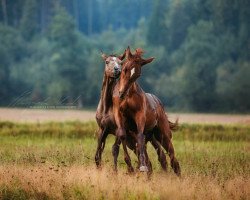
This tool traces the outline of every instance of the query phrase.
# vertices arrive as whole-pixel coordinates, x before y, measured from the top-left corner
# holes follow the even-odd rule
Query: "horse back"
[[[154,95],[149,93],[146,93],[147,101],[151,111],[151,116],[152,114],[152,109],[155,114],[156,119],[157,123],[158,126],[160,124],[158,123],[165,124],[167,126],[169,126],[168,118],[165,112],[164,107],[162,103],[157,96]]]

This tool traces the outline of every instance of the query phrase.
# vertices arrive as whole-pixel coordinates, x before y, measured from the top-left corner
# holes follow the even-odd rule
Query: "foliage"
[[[32,0],[26,0],[23,7],[22,17],[20,23],[20,31],[22,34],[24,39],[29,40],[31,40],[33,37],[37,32],[38,27],[37,22],[37,13],[38,7],[37,3],[39,2]]]
[[[52,20],[51,26],[49,32],[50,37],[50,41],[53,45],[52,47],[50,67],[53,69],[54,73],[51,82],[52,87],[48,89],[50,98],[55,101],[60,101],[60,98],[67,94],[66,98],[69,103],[73,101],[79,97],[84,90],[85,80],[86,77],[85,72],[86,71],[85,67],[86,63],[85,56],[86,56],[82,45],[86,45],[84,39],[78,32],[75,28],[75,25],[73,20],[64,9],[58,6],[55,11],[56,13]]]
[[[187,0],[139,0],[132,3],[128,0],[120,2],[112,0],[108,1],[86,0],[64,0],[55,2],[42,0],[9,1],[6,7],[3,0],[1,3],[0,12],[0,106],[27,106],[39,104],[52,105],[73,105],[79,107],[96,106],[100,92],[104,64],[100,56],[100,52],[121,54],[129,44],[133,49],[140,47],[146,49],[145,57],[153,56],[156,58],[153,63],[143,69],[142,76],[139,80],[146,92],[154,93],[161,99],[166,106],[176,110],[211,112],[250,112],[249,81],[250,58],[249,53],[250,34],[249,21],[250,16],[249,1],[223,0],[195,0],[191,2]]]

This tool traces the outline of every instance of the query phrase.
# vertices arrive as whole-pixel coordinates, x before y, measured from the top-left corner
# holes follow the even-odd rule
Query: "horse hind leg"
[[[167,152],[170,158],[171,166],[174,171],[175,172],[177,176],[179,176],[181,175],[181,171],[179,163],[175,156],[175,153],[173,145],[170,138],[170,134],[167,133],[171,133],[171,130],[168,128],[167,128],[165,124],[164,125],[159,127],[159,141],[163,147]]]
[[[153,135],[150,141],[152,145],[155,149],[157,153],[158,157],[158,161],[160,162],[161,166],[164,171],[167,171],[167,163],[166,156],[164,152],[161,147],[161,146],[154,136]]]
[[[177,175],[178,176],[182,175],[181,174],[181,171],[179,163],[175,156],[174,149],[171,141],[169,140],[167,145],[166,146],[168,147],[168,151],[170,158],[171,162],[171,166],[174,171]]]

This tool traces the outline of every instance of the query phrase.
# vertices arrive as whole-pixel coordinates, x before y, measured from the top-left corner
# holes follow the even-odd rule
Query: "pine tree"
[[[84,51],[85,47],[84,40],[83,38],[76,29],[73,18],[67,13],[65,9],[57,5],[55,12],[55,16],[53,17],[52,22],[50,26],[50,39],[52,43],[53,47],[51,58],[51,65],[52,69],[55,73],[55,80],[57,80],[57,83],[53,83],[56,92],[50,90],[50,94],[57,94],[57,98],[60,98],[65,95],[69,97],[68,102],[72,102],[76,98],[83,92],[85,83],[85,64],[86,64]]]
[[[13,87],[13,83],[17,81],[13,79],[11,79],[11,70],[13,70],[13,66],[15,66],[21,60],[23,49],[23,43],[20,34],[14,29],[8,26],[2,25],[0,23],[0,78],[0,105],[5,105],[3,104],[9,103],[9,101],[14,93],[16,88]],[[20,91],[18,91],[19,93],[15,95],[20,95]]]
[[[20,30],[25,40],[31,40],[38,30],[38,12],[37,1],[35,0],[26,0],[24,4],[22,15],[20,23]]]
[[[149,23],[147,33],[147,39],[148,43],[156,46],[157,45],[163,45],[165,46],[167,42],[167,37],[168,30],[166,22],[166,16],[168,11],[169,1],[167,0],[156,0],[155,2],[154,0],[154,5],[151,17]]]

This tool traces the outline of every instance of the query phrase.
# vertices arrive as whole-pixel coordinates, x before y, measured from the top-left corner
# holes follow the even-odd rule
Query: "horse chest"
[[[137,105],[133,102],[129,100],[127,100],[122,102],[121,101],[119,108],[120,106],[120,110],[123,114],[128,115],[134,114],[138,109],[138,105]]]
[[[102,115],[101,122],[101,126],[104,127],[114,128],[115,126],[115,122],[114,117],[112,112],[108,112],[108,113]]]

